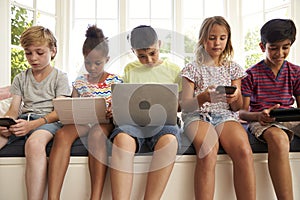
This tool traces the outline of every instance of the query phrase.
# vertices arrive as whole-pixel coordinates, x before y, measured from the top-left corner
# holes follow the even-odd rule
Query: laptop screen
[[[149,126],[176,125],[177,121],[178,99],[178,84],[158,84],[154,83],[140,84],[136,84],[122,83],[120,84],[112,84],[112,106],[114,121],[118,126],[123,125],[134,125],[144,127]]]

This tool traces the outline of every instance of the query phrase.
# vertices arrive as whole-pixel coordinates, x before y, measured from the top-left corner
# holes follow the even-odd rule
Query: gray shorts
[[[45,130],[49,132],[53,135],[55,135],[56,131],[61,128],[62,128],[63,125],[58,121],[58,122],[51,123],[45,124],[36,128],[36,129],[31,130],[27,135],[18,137],[14,135],[9,136],[7,145],[13,142],[21,139],[25,139],[25,140],[34,132],[38,130]],[[21,114],[19,117],[19,119],[29,120],[29,121],[38,119],[42,117],[44,115],[28,114]]]
[[[154,127],[150,126],[146,127],[142,127],[130,125],[124,125],[115,128],[110,136],[110,139],[112,143],[114,138],[114,137],[120,133],[126,133],[134,138],[135,138],[137,146],[136,153],[140,152],[142,145],[145,144],[148,146],[151,151],[153,151],[156,144],[160,137],[167,134],[171,134],[175,136],[177,140],[178,144],[178,150],[181,146],[181,142],[180,131],[178,125],[172,126],[173,125],[169,125]]]
[[[277,127],[285,131],[288,136],[290,141],[293,139],[294,134],[298,136],[300,136],[300,122],[274,122],[264,126],[262,125],[258,122],[250,122],[249,125],[249,129],[252,134],[259,140],[263,142],[265,142],[265,141],[262,136],[265,130],[266,130],[271,127]]]

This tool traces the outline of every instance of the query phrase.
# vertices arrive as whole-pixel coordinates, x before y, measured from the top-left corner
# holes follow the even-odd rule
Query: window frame
[[[56,66],[67,72],[72,71],[72,66],[70,66],[70,61],[72,57],[69,50],[71,41],[69,39],[72,33],[73,19],[73,9],[72,0],[66,0],[64,1],[56,0],[56,29],[55,34],[58,40],[58,53],[55,59]],[[11,1],[0,1],[0,18],[2,19],[0,22],[0,29],[3,30],[2,35],[5,39],[0,41],[0,47],[3,51],[0,55],[0,59],[2,62],[0,78],[0,87],[10,85],[10,76],[11,72],[10,69],[11,65],[10,63],[11,33],[10,20],[11,8],[10,10]],[[235,51],[235,60],[240,63],[243,63],[243,56],[239,49],[243,49],[243,37],[238,28],[242,26],[241,13],[241,5],[240,0],[224,0],[225,12],[226,18],[231,25],[232,31],[232,41]],[[175,32],[182,33],[182,13],[180,9],[183,0],[173,0],[173,8],[172,25]],[[127,1],[119,0],[119,27],[120,33],[126,32],[128,25],[128,18]],[[295,55],[300,55],[300,49],[295,47],[300,47],[300,36],[299,38],[300,27],[297,27],[298,31],[297,32],[296,40],[292,47],[292,50],[289,56],[288,60],[300,66],[300,56]],[[291,0],[290,10],[291,14],[291,19],[294,20],[295,24],[300,24],[300,13],[296,11],[300,9],[300,2],[296,0]],[[198,33],[195,33],[196,36]]]

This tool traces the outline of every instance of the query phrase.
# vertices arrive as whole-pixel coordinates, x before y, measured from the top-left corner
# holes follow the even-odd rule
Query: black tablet
[[[275,120],[279,122],[292,121],[300,121],[300,108],[290,108],[286,109],[274,109],[270,111],[270,116],[275,118]]]
[[[16,124],[15,120],[11,118],[7,117],[4,117],[0,118],[0,126],[3,126],[8,128],[12,125]]]
[[[217,86],[216,91],[220,93],[233,94],[237,88],[236,86]]]

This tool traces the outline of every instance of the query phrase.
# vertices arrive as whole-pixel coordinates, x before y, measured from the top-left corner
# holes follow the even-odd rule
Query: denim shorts
[[[230,121],[235,121],[239,122],[239,121],[235,114],[225,114],[227,115],[216,113],[202,113],[199,112],[195,113],[190,113],[186,114],[183,118],[184,124],[184,128],[185,128],[191,123],[195,121],[202,121],[207,122],[213,125],[213,126],[217,126],[225,122]]]
[[[57,122],[45,124],[40,126],[35,129],[31,130],[27,135],[18,137],[14,135],[9,136],[7,145],[13,142],[21,139],[25,139],[25,140],[34,132],[38,130],[45,130],[49,132],[53,135],[55,135],[56,131],[61,128],[62,128],[62,124],[59,121]],[[44,116],[45,115],[29,114],[21,114],[18,118],[18,119],[22,119],[27,120],[29,121],[38,119]]]
[[[181,142],[180,131],[178,125],[169,125],[153,127],[153,126],[142,127],[130,125],[123,125],[115,128],[110,136],[111,143],[112,142],[113,142],[114,137],[120,133],[126,133],[134,138],[135,138],[137,146],[136,153],[140,152],[142,145],[145,144],[148,146],[151,151],[154,151],[154,148],[156,144],[160,137],[167,134],[171,134],[175,136],[177,140],[178,144],[178,150],[181,146]]]

